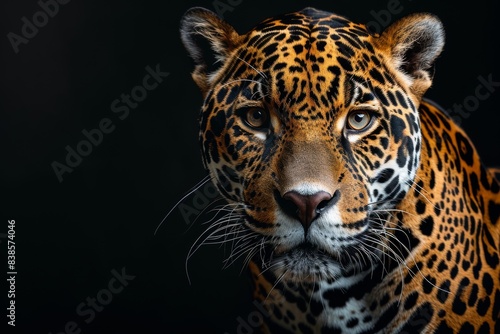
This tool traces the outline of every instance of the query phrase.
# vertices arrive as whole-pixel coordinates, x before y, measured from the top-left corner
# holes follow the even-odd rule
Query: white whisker
[[[201,181],[188,191],[188,193],[183,196],[171,209],[165,216],[159,224],[155,230],[154,234],[155,236],[157,232],[160,227],[161,227],[163,223],[169,216],[173,211],[173,210],[177,208],[179,204],[183,202],[183,201],[207,182],[210,180],[210,176],[205,176]]]

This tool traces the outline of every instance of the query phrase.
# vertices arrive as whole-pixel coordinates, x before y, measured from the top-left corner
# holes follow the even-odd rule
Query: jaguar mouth
[[[309,262],[313,265],[317,262],[326,261],[340,264],[345,263],[345,259],[343,255],[339,253],[333,254],[309,242],[304,242],[286,251],[280,252],[275,253],[275,259],[286,258],[293,261],[299,261],[303,263]]]
[[[276,254],[279,256],[315,256],[313,255],[322,256],[331,256],[324,250],[323,250],[309,242],[302,242],[302,243],[286,251],[280,252]]]
[[[286,281],[305,282],[313,282],[318,279],[322,279],[335,280],[340,277],[347,277],[352,276],[369,269],[374,263],[373,254],[369,255],[354,245],[347,246],[334,253],[325,250],[309,242],[304,242],[294,247],[280,253],[275,252],[272,256],[271,265],[276,276],[281,277]]]
[[[316,246],[309,242],[304,242],[292,248],[281,252],[275,252],[271,256],[270,265],[275,275],[285,281],[296,282],[312,282],[318,278],[334,278],[342,275],[341,271],[342,265],[339,256],[335,256]]]
[[[265,236],[266,240],[254,260],[261,265],[262,269],[269,269],[277,277],[286,281],[305,282],[310,280],[325,279],[334,279],[356,275],[377,263],[378,254],[376,250],[377,244],[372,244],[372,240],[376,240],[376,236],[372,236],[369,227],[370,219],[364,219],[358,223],[351,224],[351,229],[344,233],[328,235],[313,226],[309,233],[300,235],[301,231],[297,229],[297,235],[291,234],[279,237]],[[251,225],[257,225],[253,220]],[[357,230],[357,234],[350,230]]]

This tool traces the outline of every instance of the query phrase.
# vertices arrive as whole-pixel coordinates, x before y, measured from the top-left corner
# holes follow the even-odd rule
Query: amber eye
[[[242,115],[243,119],[248,126],[254,129],[261,130],[267,127],[269,122],[269,116],[266,110],[256,107],[252,107],[244,110]]]
[[[364,130],[370,123],[372,117],[370,112],[363,110],[358,110],[360,111],[355,111],[350,114],[347,119],[347,128],[351,130],[358,131]]]

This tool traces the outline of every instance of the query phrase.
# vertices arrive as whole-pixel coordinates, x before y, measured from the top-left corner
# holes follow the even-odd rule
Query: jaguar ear
[[[195,82],[204,93],[208,90],[217,74],[218,70],[222,67],[227,58],[240,42],[240,37],[233,27],[224,21],[211,11],[200,7],[195,7],[188,10],[184,15],[181,21],[180,30],[182,41],[189,54],[195,63],[195,69],[192,75]]]
[[[412,14],[397,21],[387,28],[381,35],[379,40],[380,46],[388,50],[396,67],[408,78],[411,89],[415,95],[419,98],[425,93],[432,83],[432,78],[429,70],[443,49],[444,43],[444,30],[441,21],[433,15],[425,13],[419,14]]]

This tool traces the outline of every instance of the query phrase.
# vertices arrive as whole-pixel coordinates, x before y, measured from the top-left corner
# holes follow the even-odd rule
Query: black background
[[[240,319],[248,319],[251,301],[248,278],[239,264],[223,271],[222,262],[228,252],[216,246],[204,246],[189,261],[190,285],[185,270],[185,262],[190,247],[206,226],[201,224],[208,216],[202,216],[193,225],[194,215],[186,222],[178,210],[174,210],[154,237],[154,231],[165,215],[186,192],[206,175],[199,156],[197,118],[202,96],[190,77],[192,64],[180,42],[177,26],[184,11],[193,6],[202,6],[215,10],[214,1],[73,1],[59,7],[59,11],[27,44],[19,45],[19,53],[15,53],[7,37],[8,32],[21,34],[22,16],[30,18],[41,8],[35,1],[3,0],[0,9],[1,39],[0,104],[1,162],[1,252],[6,254],[7,220],[16,219],[16,327],[14,333],[60,333],[69,321],[76,322],[82,333],[237,333]],[[445,51],[436,63],[434,86],[426,95],[448,109],[475,93],[479,75],[500,82],[498,59],[498,2],[478,0],[473,2],[375,1],[303,1],[287,2],[220,0],[219,3],[234,3],[223,15],[241,34],[266,17],[311,6],[339,13],[359,22],[374,21],[374,14],[394,4],[403,11],[390,16],[390,22],[411,12],[428,11],[442,18],[447,34]],[[500,166],[498,112],[499,92],[495,91],[462,121],[487,164]],[[111,119],[115,127],[88,156],[59,182],[51,166],[54,161],[64,163],[67,144],[73,148],[84,138],[81,131],[95,129],[103,118]],[[111,102],[141,83],[148,65],[154,69],[157,65],[170,75],[121,121],[110,109]],[[112,277],[111,269],[120,270],[136,277],[88,324],[76,311],[77,306],[107,287]],[[0,317],[3,326],[7,321],[4,303]],[[188,197],[183,203],[193,206],[193,197]],[[7,294],[7,288],[1,288],[2,301]],[[5,259],[1,276],[7,272]]]

